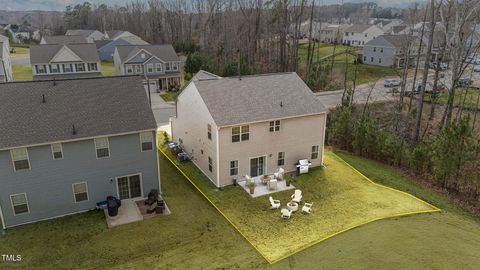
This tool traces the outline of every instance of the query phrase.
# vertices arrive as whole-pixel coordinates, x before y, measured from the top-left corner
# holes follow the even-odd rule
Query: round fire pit
[[[291,202],[287,203],[287,209],[292,211],[294,212],[298,210],[298,203],[297,203],[293,201],[289,201]]]

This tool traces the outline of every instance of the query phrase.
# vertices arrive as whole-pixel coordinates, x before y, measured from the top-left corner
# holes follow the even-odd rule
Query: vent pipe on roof
[[[46,99],[44,94],[42,94],[42,103],[46,103]]]
[[[72,126],[72,135],[76,135],[77,132],[76,131],[75,125],[73,123]]]

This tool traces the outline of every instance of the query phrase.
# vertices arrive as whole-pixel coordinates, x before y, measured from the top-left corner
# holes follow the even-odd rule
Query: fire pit
[[[295,201],[291,201],[287,203],[287,209],[292,211],[294,212],[298,210],[298,203],[294,202]]]

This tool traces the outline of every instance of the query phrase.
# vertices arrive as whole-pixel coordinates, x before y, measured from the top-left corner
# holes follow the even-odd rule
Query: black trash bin
[[[107,205],[108,215],[112,217],[118,215],[118,209],[121,205],[121,201],[116,198],[112,196],[108,196],[107,199]]]

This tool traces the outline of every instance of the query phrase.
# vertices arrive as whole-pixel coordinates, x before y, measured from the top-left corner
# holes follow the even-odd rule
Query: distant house
[[[23,25],[9,24],[4,27],[4,30],[9,32],[12,37],[12,41],[15,43],[22,43],[26,40],[30,39],[32,34],[34,30],[29,26],[27,25]]]
[[[173,140],[181,145],[192,157],[195,164],[218,188],[233,184],[233,179],[243,179],[245,175],[255,177],[267,174],[272,174],[281,167],[287,171],[296,171],[296,161],[303,159],[309,159],[313,166],[323,165],[323,155],[327,109],[325,107],[296,73],[282,73],[223,78],[200,70],[177,98],[177,115],[171,119]]]
[[[96,46],[99,54],[100,60],[105,61],[113,61],[113,56],[115,51],[115,47],[121,45],[148,45],[148,43],[140,38],[134,35],[130,35],[132,36],[126,36],[120,37],[116,39],[102,40],[95,41]]]
[[[67,44],[84,43],[88,43],[87,39],[83,36],[77,35],[78,36],[72,35],[68,36],[62,35],[58,35],[54,36],[45,36],[41,38],[40,44]]]
[[[95,44],[91,43],[85,43],[81,44],[54,44],[34,45],[30,47],[30,61],[32,66],[33,78],[35,80],[40,80],[56,78],[80,78],[101,76],[101,68],[100,61]]]
[[[37,221],[45,220],[95,209],[96,203],[106,200],[107,196],[115,196],[121,200],[146,198],[151,189],[160,190],[160,180],[156,136],[157,126],[144,89],[138,77],[110,77],[100,78],[30,82],[17,82],[0,84],[1,115],[0,128],[0,218],[3,229]]]
[[[316,40],[318,40],[323,43],[342,43],[342,41],[344,34],[345,29],[346,29],[351,25],[343,24],[322,24],[321,28],[318,32],[315,37]]]
[[[100,40],[105,39],[105,34],[97,30],[90,30],[79,29],[75,30],[67,30],[67,33],[66,31],[65,35],[70,36],[82,36],[86,38],[88,42],[92,43],[96,40]]]
[[[127,37],[137,37],[138,39],[142,39],[128,31],[120,30],[112,30],[110,31],[106,31],[105,34],[105,38],[107,39],[114,40]]]
[[[9,39],[5,36],[0,35],[0,82],[8,82],[13,81],[12,68],[10,58],[10,52]]]
[[[406,50],[410,50],[410,59],[409,61],[410,65],[414,64],[414,60],[417,54],[418,46],[418,38],[405,35],[382,35],[366,43],[363,47],[363,63],[368,64],[381,66],[398,68],[399,67],[404,67],[406,61],[405,54]]]
[[[114,62],[117,75],[142,75],[145,79],[145,84],[147,79],[152,84],[159,90],[167,90],[173,87],[180,87],[183,83],[183,78],[181,71],[183,64],[177,55],[172,45],[168,44],[164,45],[117,45],[114,54]]]
[[[355,24],[345,29],[343,39],[343,44],[347,45],[360,47],[364,45],[368,42],[383,34],[383,30],[378,27],[379,26],[373,25]]]

